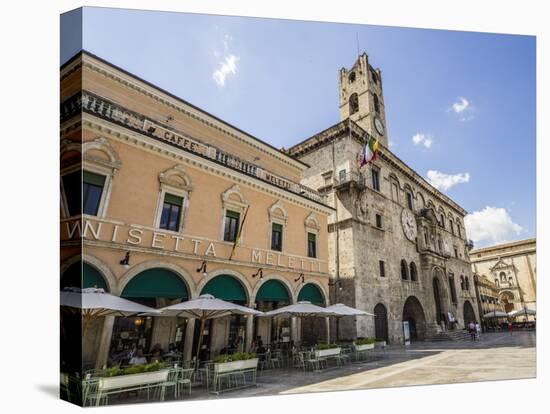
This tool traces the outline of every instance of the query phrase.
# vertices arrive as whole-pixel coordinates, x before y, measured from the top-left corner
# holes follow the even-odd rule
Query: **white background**
[[[32,1],[3,2],[1,15],[1,94],[0,165],[1,171],[0,280],[1,298],[0,409],[4,412],[74,412],[77,408],[57,399],[58,369],[58,288],[59,284],[58,191],[59,26],[59,14],[84,4],[68,1]],[[116,1],[87,1],[85,5],[108,6],[175,11],[357,23],[537,35],[537,136],[538,258],[538,359],[537,380],[490,382],[458,385],[414,387],[305,395],[139,405],[101,408],[106,412],[200,412],[311,413],[428,412],[460,413],[467,412],[548,412],[544,391],[549,395],[548,366],[549,357],[544,355],[543,348],[549,348],[545,335],[547,306],[548,241],[543,229],[548,229],[549,160],[548,117],[550,12],[545,7],[546,1],[469,1],[356,1],[338,0],[325,3],[300,1],[156,1],[120,0]]]

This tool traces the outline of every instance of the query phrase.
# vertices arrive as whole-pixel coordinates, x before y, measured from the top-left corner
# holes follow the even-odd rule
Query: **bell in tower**
[[[379,69],[374,69],[368,62],[368,57],[366,53],[362,53],[358,58],[352,68],[348,69],[344,68],[340,69],[339,77],[340,121],[350,118],[371,135],[379,140],[384,146],[388,147],[387,138],[385,111],[383,96],[381,73]]]

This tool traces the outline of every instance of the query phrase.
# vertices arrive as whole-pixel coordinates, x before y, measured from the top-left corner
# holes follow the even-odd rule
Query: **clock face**
[[[401,221],[404,233],[407,238],[411,241],[415,241],[417,235],[417,231],[416,222],[414,215],[411,210],[405,208],[402,212],[401,217]]]
[[[384,127],[382,122],[380,119],[376,117],[374,120],[374,124],[377,131],[380,135],[383,135],[384,133]]]

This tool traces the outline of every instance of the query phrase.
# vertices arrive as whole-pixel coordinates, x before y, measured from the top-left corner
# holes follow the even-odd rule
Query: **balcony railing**
[[[268,171],[251,162],[243,160],[238,157],[213,146],[187,136],[172,127],[148,118],[143,115],[125,108],[104,98],[87,91],[82,91],[82,94],[76,94],[61,103],[60,112],[61,122],[83,111],[136,131],[150,137],[181,149],[212,160],[217,163],[246,174],[321,204],[326,204],[325,197],[318,192],[312,189]]]
[[[356,171],[341,171],[335,178],[335,186],[338,187],[353,183],[355,185],[360,189],[365,188],[366,184],[366,180],[365,176],[361,173]]]

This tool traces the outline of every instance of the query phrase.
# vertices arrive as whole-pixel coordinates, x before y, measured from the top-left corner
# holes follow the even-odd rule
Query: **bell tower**
[[[339,99],[340,119],[341,121],[349,118],[355,122],[374,137],[379,139],[380,143],[387,147],[388,146],[386,122],[381,73],[380,69],[374,69],[368,62],[368,57],[366,53],[362,53],[358,58],[354,64],[350,69],[342,68],[339,72]]]

